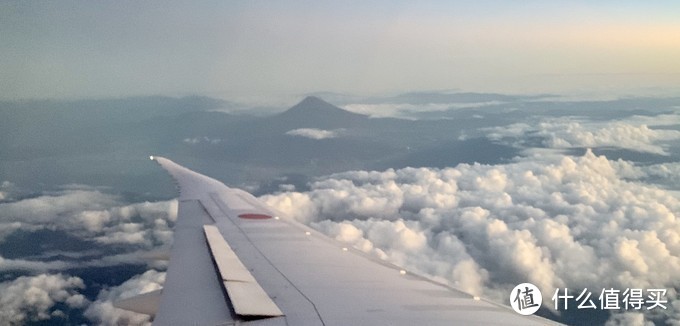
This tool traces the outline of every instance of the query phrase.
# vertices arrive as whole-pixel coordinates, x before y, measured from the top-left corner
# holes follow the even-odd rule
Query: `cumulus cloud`
[[[29,223],[38,224],[48,223],[51,221],[63,220],[63,216],[76,212],[87,210],[101,210],[113,206],[116,202],[116,197],[93,190],[67,190],[61,192],[48,194],[38,197],[25,199],[15,202],[0,204],[0,221],[25,221]]]
[[[510,289],[520,282],[533,282],[546,293],[552,293],[556,288],[589,289],[596,292],[605,287],[625,288],[674,288],[680,281],[680,202],[679,194],[626,177],[646,172],[626,161],[612,161],[589,152],[577,158],[561,155],[544,156],[541,161],[533,158],[500,165],[463,164],[447,169],[409,168],[379,172],[355,171],[331,175],[312,183],[310,191],[282,193],[262,197],[266,202],[282,212],[310,224],[337,239],[411,269],[448,282],[471,293],[483,295],[504,302]],[[611,322],[655,318],[677,318],[673,307],[680,306],[676,292],[669,291],[670,310],[654,314],[613,316]],[[546,300],[546,307],[551,309],[552,301]]]
[[[89,304],[88,300],[77,292],[85,288],[83,280],[77,277],[71,277],[59,274],[54,275],[42,274],[35,276],[24,276],[11,281],[0,283],[0,320],[9,325],[17,325],[64,316],[62,311],[54,309],[56,304],[63,304],[69,308],[82,308]]]
[[[297,129],[291,130],[285,133],[286,135],[303,137],[317,140],[335,138],[339,136],[339,130],[325,130],[313,128],[301,128]]]
[[[674,130],[652,128],[649,126],[663,126],[664,122],[655,124],[649,118],[634,117],[629,120],[603,123],[580,121],[572,117],[544,119],[535,124],[519,123],[501,127],[488,128],[489,133],[487,136],[492,140],[509,142],[521,146],[527,142],[537,138],[541,139],[543,145],[550,148],[601,147],[614,147],[661,155],[669,155],[666,149],[667,143],[680,140],[680,131]],[[678,120],[678,116],[673,119],[664,115],[660,115],[668,120]],[[649,124],[635,124],[641,121]]]
[[[165,279],[165,273],[152,270],[150,270],[140,275],[138,275],[118,286],[103,290],[98,294],[97,298],[85,311],[84,316],[94,323],[101,325],[151,325],[149,316],[120,309],[114,307],[113,303],[117,301],[160,289]]]
[[[639,179],[648,180],[665,185],[672,189],[680,189],[680,162],[657,164],[639,167],[631,171],[630,177]]]

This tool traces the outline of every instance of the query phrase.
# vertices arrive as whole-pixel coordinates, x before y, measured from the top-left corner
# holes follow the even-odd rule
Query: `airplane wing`
[[[247,192],[226,186],[218,181],[190,170],[164,158],[151,157],[172,175],[180,190],[178,214],[165,284],[162,291],[144,295],[157,298],[150,306],[145,298],[132,298],[127,301],[127,309],[136,307],[154,315],[154,325],[468,325],[472,324],[505,325],[542,325],[555,323],[545,319],[518,315],[508,307],[487,301],[416,275],[335,241],[289,217],[279,215]]]

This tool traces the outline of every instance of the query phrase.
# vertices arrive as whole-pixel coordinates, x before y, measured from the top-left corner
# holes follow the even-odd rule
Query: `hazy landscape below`
[[[511,287],[528,279],[543,289],[615,287],[668,288],[669,309],[660,312],[554,311],[547,293],[541,314],[567,323],[650,320],[660,322],[680,320],[680,300],[677,294],[680,264],[680,98],[635,97],[606,100],[572,100],[549,94],[519,96],[488,93],[425,92],[382,97],[364,97],[327,94],[333,105],[316,94],[286,106],[250,114],[248,104],[205,97],[140,97],[95,100],[5,101],[0,103],[0,319],[23,323],[144,323],[147,318],[113,309],[112,300],[162,286],[164,266],[143,257],[171,244],[176,191],[170,177],[147,157],[159,155],[262,197],[271,205],[341,241],[470,292],[502,302]],[[41,302],[18,297],[28,288],[46,292]]]

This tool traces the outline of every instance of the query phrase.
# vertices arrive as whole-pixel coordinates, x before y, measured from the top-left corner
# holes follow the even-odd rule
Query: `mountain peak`
[[[360,120],[367,118],[367,116],[347,111],[331,104],[318,97],[312,96],[308,96],[300,102],[286,111],[277,116],[285,120],[295,121],[300,124],[317,128],[332,127],[332,126],[339,127],[349,126]]]
[[[325,101],[318,97],[312,96],[308,96],[300,102],[288,110],[288,112],[302,112],[306,113],[333,112],[337,113],[340,112],[347,113],[351,113],[335,106]]]
[[[329,105],[331,104],[327,102],[316,96],[308,96],[304,98],[298,105],[304,104],[309,105]]]
[[[308,96],[300,102],[283,113],[286,114],[305,114],[320,115],[343,116],[366,117],[363,115],[347,111],[327,102],[316,96]]]

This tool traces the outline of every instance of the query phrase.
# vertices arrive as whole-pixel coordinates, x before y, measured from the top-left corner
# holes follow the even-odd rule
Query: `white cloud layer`
[[[62,191],[14,202],[0,203],[0,240],[10,233],[20,229],[27,230],[49,229],[54,230],[62,230],[86,240],[91,240],[104,244],[121,244],[136,245],[146,248],[161,245],[168,245],[172,240],[172,231],[170,226],[176,219],[176,200],[157,202],[146,202],[130,204],[124,204],[115,196],[92,189],[68,189]]]
[[[88,305],[89,301],[77,291],[85,288],[83,280],[77,277],[70,277],[59,274],[54,275],[43,274],[35,276],[23,276],[11,281],[0,283],[0,321],[6,325],[20,325],[30,322],[45,320],[55,317],[65,316],[63,312],[53,309],[56,303],[61,303],[70,308],[82,308]]]
[[[623,121],[602,123],[581,121],[569,117],[544,119],[536,123],[517,123],[501,127],[488,128],[488,137],[493,140],[506,140],[516,145],[520,145],[528,139],[539,137],[544,146],[551,148],[598,147],[614,147],[661,155],[669,155],[666,145],[674,141],[680,140],[680,131],[674,130],[649,128],[656,126],[664,126],[680,118],[679,114],[663,114],[653,118],[635,116]]]
[[[583,157],[547,156],[542,160],[526,159],[503,165],[461,165],[447,169],[410,168],[380,172],[354,171],[332,175],[312,183],[309,193],[289,192],[262,197],[266,202],[284,213],[316,227],[335,238],[414,270],[448,282],[471,293],[483,295],[503,302],[513,286],[526,281],[534,283],[546,293],[553,293],[555,288],[589,289],[595,292],[604,287],[625,288],[669,288],[670,310],[655,312],[679,323],[680,301],[673,289],[680,281],[680,201],[676,193],[628,178],[632,173],[642,177],[646,172],[625,161],[612,161],[588,151]],[[652,315],[613,315],[612,322],[625,320],[644,320]],[[546,307],[551,306],[552,301],[546,299]]]
[[[285,133],[286,135],[303,137],[318,140],[325,139],[334,138],[338,137],[338,130],[325,130],[313,128],[302,128],[298,129],[291,130]]]

